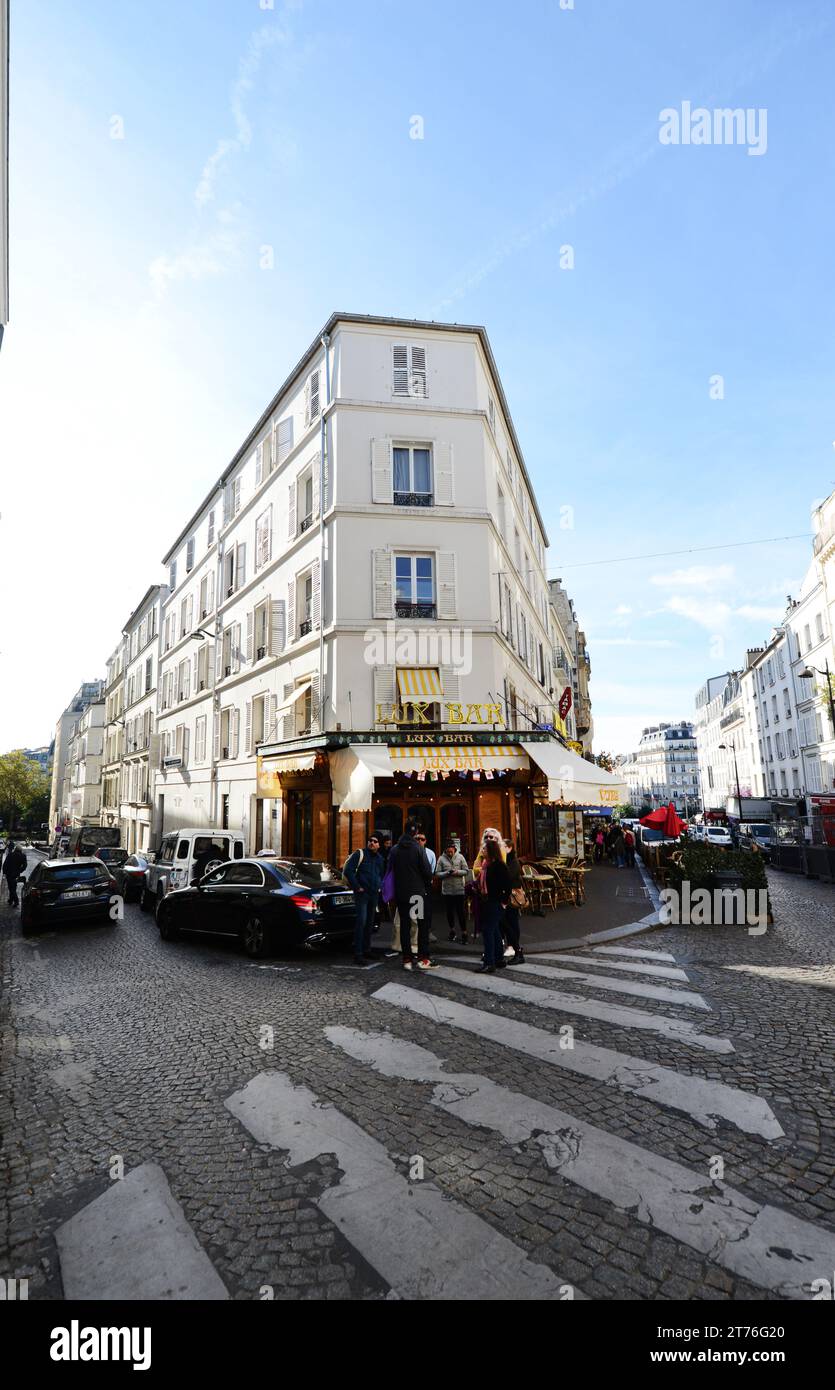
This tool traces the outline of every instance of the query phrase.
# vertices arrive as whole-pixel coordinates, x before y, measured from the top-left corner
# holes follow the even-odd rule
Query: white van
[[[190,886],[196,875],[201,877],[228,860],[245,858],[246,852],[243,834],[234,831],[203,827],[181,829],[167,833],[163,838],[158,852],[149,858],[145,888],[139,902],[144,911],[153,910],[169,891]]]

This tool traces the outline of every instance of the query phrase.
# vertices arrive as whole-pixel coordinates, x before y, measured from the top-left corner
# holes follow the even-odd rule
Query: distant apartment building
[[[101,783],[104,743],[105,702],[102,697],[88,705],[74,724],[69,744],[69,803],[70,823],[73,828],[100,823],[102,787]]]
[[[119,824],[121,775],[124,735],[124,701],[125,645],[123,636],[107,660],[104,691],[105,711],[102,769],[102,790],[100,816],[102,826],[112,827]]]
[[[71,816],[70,799],[70,780],[71,772],[70,755],[73,730],[82,714],[92,702],[103,698],[104,680],[83,683],[59,718],[56,726],[53,744],[52,777],[49,822],[51,832],[63,825],[69,825]]]
[[[565,659],[560,665],[560,669],[565,671],[572,697],[573,726],[569,736],[582,743],[584,752],[591,752],[594,728],[592,716],[589,684],[591,669],[585,634],[581,628],[575,610],[573,601],[564,590],[560,578],[548,581],[549,599],[564,637],[564,643],[560,653]]]
[[[638,749],[620,762],[617,771],[628,785],[630,804],[639,809],[647,804],[654,809],[673,803],[676,809],[686,815],[694,813],[700,806],[695,732],[692,723],[684,721],[677,724],[662,723],[643,729]]]
[[[123,735],[119,793],[120,797],[119,820],[122,844],[132,852],[143,852],[151,848],[154,835],[154,780],[159,763],[158,712],[158,687],[163,606],[168,594],[167,586],[157,584],[149,587],[124,627]]]

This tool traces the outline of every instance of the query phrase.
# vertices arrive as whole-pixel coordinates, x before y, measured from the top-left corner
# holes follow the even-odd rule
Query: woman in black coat
[[[510,877],[498,843],[489,839],[485,847],[485,864],[482,871],[481,926],[484,948],[484,960],[478,972],[491,973],[505,966],[502,936],[500,926],[502,912],[510,898],[511,888]]]

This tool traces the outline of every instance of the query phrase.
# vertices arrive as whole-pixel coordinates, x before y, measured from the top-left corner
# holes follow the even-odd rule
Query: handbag
[[[395,887],[394,867],[393,864],[388,867],[381,884],[381,895],[384,902],[388,904],[394,902],[396,894]]]
[[[510,897],[511,905],[520,911],[524,911],[528,908],[529,903],[523,887],[519,886],[512,889]]]

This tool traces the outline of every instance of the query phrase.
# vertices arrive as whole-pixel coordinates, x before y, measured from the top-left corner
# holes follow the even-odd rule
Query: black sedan
[[[108,863],[117,884],[117,890],[127,903],[133,900],[139,901],[146,884],[146,876],[149,862],[143,854],[133,854],[128,856],[125,851],[126,858],[119,864]]]
[[[117,885],[105,864],[97,858],[80,858],[71,860],[65,859],[47,860],[39,862],[25,882],[21,899],[21,929],[25,937],[67,921],[96,920],[113,924],[118,918],[111,910],[111,900],[117,892]]]
[[[195,886],[169,892],[157,906],[157,921],[162,939],[170,942],[182,933],[208,933],[237,939],[247,955],[256,959],[296,945],[314,948],[352,937],[355,923],[354,895],[347,883],[327,865],[318,861],[275,858],[257,858],[227,862],[202,878]]]

